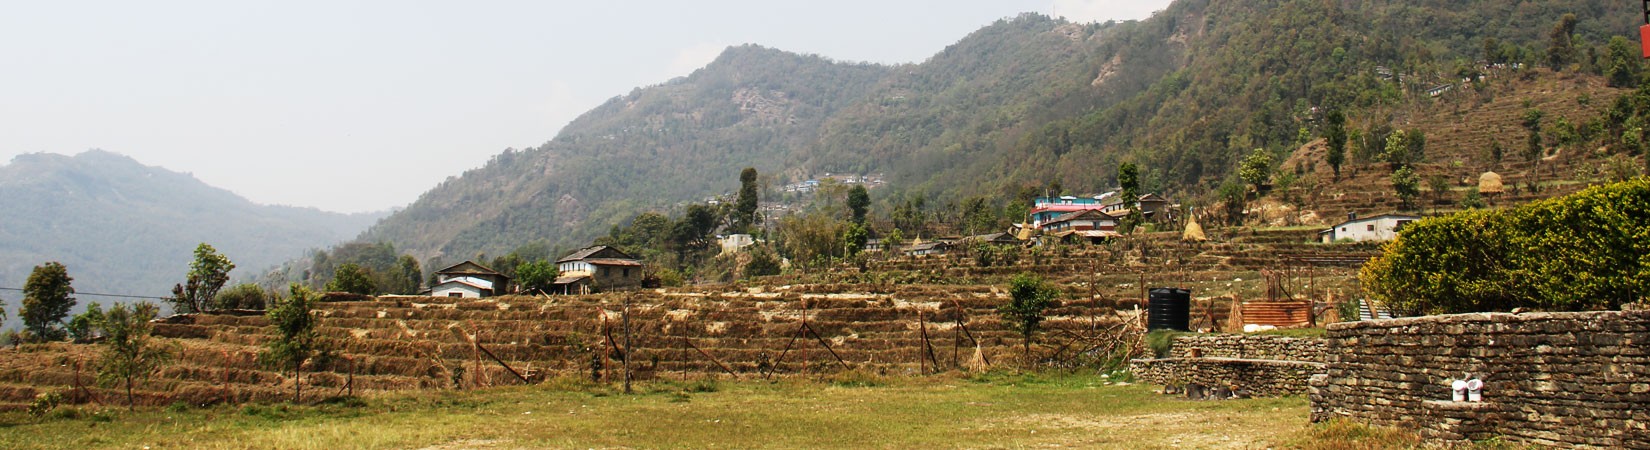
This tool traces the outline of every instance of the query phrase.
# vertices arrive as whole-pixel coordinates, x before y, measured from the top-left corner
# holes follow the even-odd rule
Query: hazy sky
[[[127,154],[144,163],[187,173],[260,203],[305,206],[344,212],[380,210],[407,204],[445,178],[479,166],[507,147],[523,148],[541,145],[579,114],[633,88],[661,83],[705,65],[727,46],[748,43],[843,60],[888,63],[919,62],[991,21],[1029,11],[1053,13],[1078,21],[1143,19],[1170,0],[736,1],[326,1],[141,1],[65,1],[6,1],[0,11],[0,164],[23,152],[75,153],[94,148]]]

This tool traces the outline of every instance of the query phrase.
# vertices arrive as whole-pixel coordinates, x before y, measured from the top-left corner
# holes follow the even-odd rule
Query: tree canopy
[[[73,278],[69,276],[65,266],[57,262],[48,262],[34,268],[25,282],[23,299],[20,313],[26,330],[36,339],[42,341],[56,341],[64,339],[66,335],[63,322],[72,307],[77,303],[73,295],[75,291],[72,285]]]

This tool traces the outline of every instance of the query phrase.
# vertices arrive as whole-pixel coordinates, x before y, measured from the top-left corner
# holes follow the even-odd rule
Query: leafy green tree
[[[743,233],[749,233],[756,223],[756,213],[759,203],[757,183],[758,179],[758,173],[753,167],[747,167],[741,171],[739,178],[741,186],[739,190],[734,210],[734,230]]]
[[[377,290],[370,273],[364,268],[351,262],[338,267],[332,280],[325,284],[325,289],[329,292],[344,292],[363,295],[373,295]]]
[[[23,299],[20,314],[26,330],[38,341],[56,341],[63,340],[66,334],[63,326],[63,322],[71,308],[76,304],[72,284],[73,278],[69,276],[65,266],[57,262],[49,262],[39,266],[35,266],[25,282]]]
[[[259,356],[260,361],[267,367],[284,371],[291,370],[294,375],[294,402],[301,402],[301,393],[303,366],[307,363],[324,366],[331,358],[331,346],[316,330],[319,319],[312,311],[318,301],[318,295],[306,288],[294,283],[290,289],[290,296],[276,301],[274,306],[267,311],[266,316],[275,333],[273,338],[266,343],[266,348]]]
[[[744,274],[747,277],[769,276],[780,274],[782,269],[779,260],[771,251],[764,248],[751,252],[751,260],[745,265]]]
[[[98,364],[98,384],[105,386],[123,385],[127,397],[129,411],[135,404],[133,389],[136,381],[148,378],[173,358],[170,349],[155,342],[152,336],[152,320],[158,315],[158,306],[148,302],[140,302],[133,305],[118,304],[105,313],[99,325],[105,336],[102,356]]]
[[[1010,280],[1009,292],[1010,296],[1009,302],[999,306],[998,313],[1010,327],[1022,335],[1025,355],[1029,358],[1032,337],[1039,330],[1041,322],[1046,318],[1046,310],[1051,307],[1060,294],[1059,290],[1039,276],[1029,273],[1021,273]]]
[[[1441,202],[1449,190],[1449,176],[1442,174],[1434,174],[1426,178],[1429,194],[1434,202]]]
[[[848,192],[846,203],[850,209],[852,216],[852,221],[857,224],[864,224],[870,203],[868,191],[863,184],[855,184]]]
[[[227,282],[229,278],[228,273],[236,267],[228,258],[217,252],[210,244],[202,243],[197,246],[186,282],[175,286],[173,290],[173,296],[169,301],[173,304],[175,312],[184,313],[204,312],[215,308],[214,300],[217,294]]]
[[[1123,234],[1130,234],[1143,220],[1143,214],[1138,206],[1140,195],[1140,176],[1138,166],[1130,162],[1125,162],[1118,165],[1118,180],[1120,188],[1119,199],[1123,205],[1131,208],[1129,214],[1120,221],[1118,231]]]
[[[1626,88],[1636,87],[1641,75],[1643,64],[1640,56],[1627,39],[1621,36],[1615,36],[1609,41],[1605,65],[1605,75],[1611,87]]]
[[[1346,116],[1339,110],[1332,110],[1326,116],[1326,122],[1325,137],[1327,142],[1326,161],[1331,167],[1334,174],[1335,181],[1339,181],[1341,174],[1341,168],[1346,159],[1346,147],[1348,138],[1345,126]]]
[[[1257,197],[1260,190],[1271,177],[1273,159],[1271,153],[1262,148],[1256,148],[1241,162],[1238,174],[1240,178],[1257,192]]]
[[[1542,121],[1544,117],[1544,112],[1539,109],[1531,109],[1526,111],[1523,117],[1522,125],[1528,132],[1527,144],[1523,153],[1526,160],[1532,162],[1532,168],[1534,164],[1538,164],[1543,152],[1543,142],[1540,134],[1542,127]]]
[[[105,317],[100,304],[96,302],[91,302],[85,311],[70,318],[66,326],[66,330],[70,339],[77,343],[86,343],[91,341],[98,332]]]
[[[1414,169],[1408,166],[1404,166],[1392,174],[1391,181],[1395,194],[1402,201],[1403,208],[1407,209],[1412,207],[1412,202],[1419,194],[1419,190],[1420,180]]]
[[[560,277],[559,269],[554,263],[544,260],[522,263],[516,269],[516,281],[524,293],[546,293],[550,292],[555,280]]]
[[[418,260],[412,256],[404,254],[398,257],[394,268],[390,273],[385,282],[380,284],[385,285],[385,291],[395,294],[406,295],[416,294],[420,290],[423,276]]]
[[[964,200],[962,208],[962,225],[964,234],[973,235],[1001,231],[1000,222],[997,209],[991,206],[991,200],[984,196],[974,196]]]
[[[1572,42],[1577,23],[1577,17],[1573,14],[1565,14],[1549,34],[1549,44],[1546,55],[1546,64],[1555,71],[1561,71],[1575,60],[1575,50]]]
[[[272,296],[259,285],[252,283],[243,283],[231,287],[219,293],[216,300],[218,309],[264,310]]]
[[[866,227],[858,223],[849,222],[843,229],[843,235],[844,255],[850,257],[856,255],[862,250],[869,239],[869,234]]]
[[[1216,195],[1224,207],[1224,213],[1229,224],[1238,224],[1242,223],[1247,200],[1247,190],[1244,184],[1229,180],[1218,187]]]

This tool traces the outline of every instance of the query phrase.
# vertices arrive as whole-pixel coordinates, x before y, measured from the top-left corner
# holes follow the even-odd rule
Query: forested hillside
[[[1630,35],[1638,20],[1637,5],[1604,0],[1474,1],[1180,0],[1148,20],[1122,23],[1074,24],[1031,13],[1002,20],[963,38],[922,63],[897,66],[844,63],[749,45],[734,48],[690,76],[616,97],[568,125],[558,136],[538,148],[506,151],[482,167],[451,178],[364,234],[364,242],[389,242],[434,266],[483,254],[498,255],[526,245],[558,251],[579,247],[638,214],[733,191],[740,167],[756,167],[770,186],[829,172],[887,173],[889,185],[872,194],[884,217],[892,198],[922,198],[939,209],[977,195],[1000,207],[1018,195],[1056,185],[1074,194],[1113,188],[1117,163],[1130,160],[1142,166],[1142,189],[1190,199],[1237,182],[1233,167],[1254,148],[1267,149],[1279,161],[1322,133],[1323,111],[1344,111],[1356,127],[1405,120],[1397,111],[1424,109],[1436,102],[1427,89],[1475,76],[1486,61],[1533,69],[1549,65],[1554,27],[1566,13],[1578,17],[1558,67],[1598,77],[1609,37]]]
[[[81,292],[168,296],[174,284],[184,282],[195,247],[204,241],[216,247],[240,268],[230,274],[248,278],[257,272],[304,253],[306,249],[323,247],[354,237],[382,215],[376,214],[335,214],[307,208],[256,205],[226,190],[210,187],[191,176],[144,165],[128,157],[95,149],[72,157],[53,154],[25,154],[0,167],[0,237],[0,287],[21,288],[33,266],[56,260],[67,266],[75,288]],[[13,313],[20,304],[21,292],[0,292]],[[81,305],[95,300],[109,305],[114,299],[82,296]]]

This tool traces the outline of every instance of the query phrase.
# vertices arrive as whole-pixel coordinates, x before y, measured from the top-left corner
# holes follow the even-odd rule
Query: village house
[[[582,249],[560,259],[557,263],[561,276],[554,281],[553,291],[567,295],[588,294],[594,292],[640,288],[644,267],[641,261],[615,248],[603,245],[599,245]]]
[[[509,284],[509,277],[472,261],[467,261],[436,271],[436,284],[431,287],[429,295],[436,297],[467,298],[482,298],[502,294]]]
[[[950,251],[955,245],[951,242],[940,239],[935,241],[923,242],[914,244],[903,249],[903,254],[907,256],[919,256],[942,255]]]
[[[1155,194],[1143,194],[1134,205],[1126,205],[1116,191],[1089,197],[1064,196],[1060,197],[1041,197],[1034,199],[1032,208],[1029,212],[1032,227],[1042,229],[1045,224],[1067,214],[1095,210],[1119,217],[1126,215],[1129,210],[1138,207],[1144,217],[1152,218],[1172,216],[1173,208],[1170,201]]]
[[[1349,213],[1348,220],[1325,230],[1319,232],[1321,242],[1326,243],[1348,240],[1356,242],[1375,241],[1388,241],[1394,239],[1402,228],[1421,218],[1417,216],[1397,214],[1385,214],[1363,218],[1357,218],[1355,213]]]
[[[1017,246],[1023,243],[1021,240],[1017,239],[1012,234],[999,232],[990,234],[971,236],[963,239],[963,243],[976,244],[982,243],[990,245],[1006,245]]]
[[[1100,210],[1086,210],[1064,214],[1042,223],[1038,228],[1042,233],[1049,234],[1067,231],[1088,231],[1092,230],[1115,231],[1118,224],[1118,219],[1107,213]]]
[[[862,252],[880,252],[885,250],[885,244],[883,240],[879,238],[873,238],[867,240],[865,244],[862,248]]]

